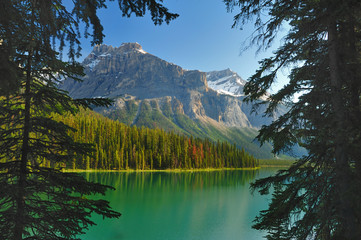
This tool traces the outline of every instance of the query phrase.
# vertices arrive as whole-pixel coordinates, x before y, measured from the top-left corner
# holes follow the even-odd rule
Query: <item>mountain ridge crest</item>
[[[74,98],[93,97],[105,97],[114,99],[114,105],[107,109],[103,108],[96,110],[108,117],[131,125],[144,126],[154,128],[163,128],[167,130],[180,132],[198,137],[207,137],[213,140],[226,140],[238,144],[247,145],[253,154],[257,154],[257,149],[244,139],[251,142],[256,134],[256,130],[262,126],[271,122],[274,118],[252,115],[252,106],[242,101],[244,97],[243,88],[246,83],[237,73],[229,69],[219,71],[203,72],[196,70],[186,70],[179,66],[171,63],[144,51],[139,43],[125,43],[118,47],[114,47],[103,44],[95,46],[93,50],[83,61],[85,75],[82,82],[77,82],[71,79],[67,79],[62,82],[61,88],[69,92],[70,96]]]

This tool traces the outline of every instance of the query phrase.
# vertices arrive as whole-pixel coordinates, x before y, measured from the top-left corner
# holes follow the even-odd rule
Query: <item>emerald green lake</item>
[[[89,229],[86,234],[80,237],[85,240],[199,240],[237,240],[235,239],[260,240],[264,234],[251,228],[253,220],[260,210],[267,208],[270,196],[261,196],[257,193],[251,194],[248,184],[258,178],[266,177],[276,172],[279,169],[269,168],[270,169],[199,172],[169,172],[119,173],[118,172],[84,173],[87,179],[96,182],[113,186],[116,190],[107,192],[106,196],[101,198],[109,200],[112,208],[122,213],[120,219],[104,219],[94,214],[93,219],[97,224]]]

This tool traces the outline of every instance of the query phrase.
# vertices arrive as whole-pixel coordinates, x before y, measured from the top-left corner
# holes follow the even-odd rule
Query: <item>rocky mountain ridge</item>
[[[153,128],[159,127],[167,130],[180,132],[197,137],[207,137],[214,140],[227,140],[243,147],[247,145],[246,149],[257,156],[258,148],[252,141],[258,128],[271,122],[273,119],[251,114],[251,105],[243,102],[243,87],[246,82],[234,72],[229,69],[221,71],[203,72],[196,70],[186,70],[174,64],[170,63],[144,51],[139,43],[126,43],[118,47],[103,45],[95,46],[91,54],[84,59],[85,75],[82,82],[76,82],[71,79],[67,79],[62,82],[61,88],[68,91],[73,98],[91,97],[104,97],[111,98],[115,101],[112,107],[105,109],[96,109],[106,116],[131,125],[145,126]],[[257,157],[270,157],[270,146],[266,146],[268,153]]]
[[[244,96],[243,89],[243,88],[246,83],[246,81],[241,78],[237,73],[228,68],[224,70],[220,71],[215,71],[207,72],[206,75],[208,87],[209,87],[214,90],[220,94],[228,95],[231,96],[236,97],[240,97]]]
[[[117,97],[128,94],[142,98],[150,98],[177,94],[180,89],[189,88],[203,90],[206,88],[205,84],[206,78],[205,73],[198,71],[187,71],[176,65],[167,62],[157,57],[145,52],[139,44],[135,43],[126,43],[117,48],[111,46],[103,45],[95,46],[93,51],[84,59],[83,64],[85,68],[85,76],[82,83],[76,83],[73,81],[64,82],[63,88],[69,90],[71,96],[80,97]],[[157,89],[153,86],[157,83]],[[178,86],[177,90],[174,86]]]

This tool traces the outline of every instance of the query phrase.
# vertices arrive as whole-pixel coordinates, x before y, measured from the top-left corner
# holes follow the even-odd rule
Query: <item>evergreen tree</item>
[[[87,199],[90,194],[104,194],[110,187],[89,182],[79,175],[61,172],[60,167],[71,164],[82,164],[83,155],[89,155],[93,149],[91,145],[76,142],[67,134],[74,130],[63,123],[53,120],[50,113],[76,112],[80,106],[98,105],[105,106],[111,104],[107,99],[91,99],[73,100],[67,94],[56,87],[60,77],[70,77],[76,79],[83,74],[83,69],[75,59],[80,55],[79,28],[80,21],[85,23],[86,29],[92,25],[92,44],[100,44],[103,38],[102,27],[96,13],[97,9],[105,7],[105,0],[86,1],[74,0],[72,9],[68,9],[59,1],[35,0],[9,0],[0,2],[0,71],[1,75],[0,86],[0,239],[74,239],[93,223],[89,218],[93,212],[108,217],[119,217],[120,214],[112,210],[106,201]],[[143,16],[146,10],[150,10],[154,24],[161,24],[163,20],[167,22],[177,17],[156,1],[141,1],[119,0],[119,6],[125,16],[129,16],[133,13],[138,16]],[[67,62],[61,60],[61,56],[55,47],[61,52],[66,44],[69,50]]]
[[[232,0],[224,0],[230,11],[239,6],[240,12],[235,17],[235,26],[239,23],[243,24],[254,17],[256,29],[253,40],[268,48],[284,22],[290,26],[282,44],[272,57],[267,58],[260,62],[260,67],[245,87],[245,92],[248,96],[247,100],[258,100],[276,80],[276,73],[285,66],[291,68],[288,84],[275,94],[271,95],[266,113],[271,114],[276,110],[279,103],[287,104],[289,108],[288,112],[268,126],[263,127],[257,137],[261,142],[272,141],[274,146],[274,152],[285,150],[296,143],[304,146],[308,151],[308,155],[299,160],[287,170],[279,172],[276,176],[257,181],[252,187],[260,189],[261,193],[266,193],[271,185],[275,187],[275,192],[268,210],[262,212],[256,220],[255,228],[268,231],[268,239],[361,239],[361,162],[360,158],[361,130],[360,120],[361,114],[360,104],[361,82],[360,76],[361,38],[361,2],[353,0],[338,1],[334,0],[301,1],[295,0],[264,1]],[[303,94],[297,101],[291,101],[296,93]],[[268,18],[263,16],[268,13]]]

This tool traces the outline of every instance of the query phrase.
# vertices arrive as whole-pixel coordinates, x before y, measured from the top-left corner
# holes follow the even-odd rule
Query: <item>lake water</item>
[[[237,240],[241,239],[252,240],[260,240],[264,234],[251,228],[253,220],[260,210],[267,208],[271,196],[261,196],[257,193],[251,194],[248,185],[257,178],[266,177],[276,172],[277,168],[264,168],[266,169],[254,170],[216,171],[206,172],[182,172],[178,173],[158,172],[130,173],[104,172],[100,173],[85,173],[87,179],[93,181],[113,186],[117,189],[106,193],[105,199],[110,201],[112,208],[122,213],[120,219],[104,219],[94,214],[93,219],[97,224],[89,229],[86,234],[81,236],[84,240],[209,240]]]

